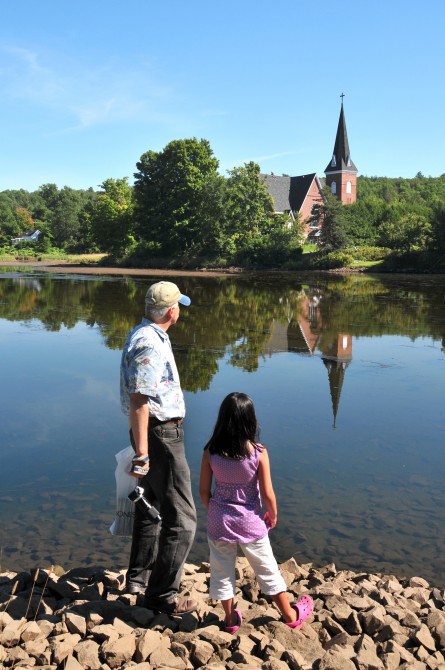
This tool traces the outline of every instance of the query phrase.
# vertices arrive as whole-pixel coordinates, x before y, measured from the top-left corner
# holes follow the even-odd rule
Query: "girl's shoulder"
[[[268,459],[267,452],[267,450],[263,444],[259,443],[252,443],[252,447],[251,456],[258,464],[264,461],[265,458]]]
[[[264,451],[266,451],[266,447],[263,444],[259,443],[251,443],[254,449],[260,453]]]

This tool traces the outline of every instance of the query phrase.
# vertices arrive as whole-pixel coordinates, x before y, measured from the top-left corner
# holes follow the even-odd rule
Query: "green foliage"
[[[387,221],[382,224],[379,229],[379,240],[382,246],[386,246],[398,251],[408,252],[426,248],[431,238],[432,230],[431,225],[427,219],[423,216],[415,213],[411,213],[405,215],[394,221]]]
[[[353,254],[345,250],[336,250],[320,255],[315,262],[315,268],[320,269],[338,269],[347,267],[351,266],[354,260]]]
[[[164,253],[168,255],[179,253],[185,249],[192,249],[199,239],[200,229],[200,212],[203,202],[203,195],[210,180],[217,175],[218,162],[213,153],[207,140],[191,139],[171,141],[161,152],[147,151],[137,164],[138,171],[135,175],[134,191],[136,207],[135,211],[137,224],[136,231],[141,240],[159,242]]]
[[[431,221],[432,232],[431,249],[445,254],[445,199],[442,201],[435,201],[433,205],[433,211]]]
[[[432,202],[434,199],[445,200],[445,173],[437,178],[425,177],[419,173],[415,177],[410,179],[398,178],[372,177],[360,176],[357,180],[357,196],[358,200],[366,200],[372,197],[376,198],[382,202],[390,203],[405,202],[411,204],[422,202],[427,204]]]
[[[241,239],[253,239],[262,234],[268,233],[273,226],[273,201],[260,177],[260,166],[252,161],[242,166],[229,171],[226,186],[227,207],[226,216],[226,235]]]
[[[132,189],[128,183],[128,177],[121,179],[107,179],[101,186],[103,192],[97,197],[89,213],[92,237],[99,250],[108,252],[114,257],[119,257],[128,252],[134,242],[132,235],[133,209],[133,198]]]
[[[107,252],[112,260],[147,267],[161,266],[182,267],[242,265],[272,267],[315,267],[328,252],[343,250],[353,254],[357,261],[381,260],[376,249],[379,245],[385,258],[388,248],[398,255],[417,253],[410,259],[431,263],[437,254],[445,253],[445,174],[438,178],[425,177],[419,173],[412,179],[391,179],[380,177],[359,177],[357,181],[357,203],[344,207],[327,189],[324,202],[313,209],[323,225],[318,247],[324,254],[315,253],[313,261],[300,257],[304,238],[301,222],[297,221],[289,231],[286,217],[274,215],[272,199],[260,178],[259,166],[254,161],[229,171],[226,177],[217,173],[218,163],[207,140],[193,138],[171,141],[161,152],[147,151],[137,164],[134,189],[129,185],[127,178],[105,180],[100,186],[100,192],[59,188],[54,184],[45,184],[32,194],[24,189],[0,191],[0,247],[8,248],[13,238],[38,229],[42,232],[34,251],[43,252],[55,247],[66,252]],[[304,244],[305,257],[309,250]]]
[[[382,260],[392,251],[388,248],[383,247],[361,246],[355,247],[347,247],[344,251],[352,255],[354,261],[375,261]]]
[[[337,250],[345,247],[348,243],[348,238],[345,229],[346,208],[342,205],[336,197],[331,194],[330,190],[325,188],[324,191],[324,202],[321,204],[317,204],[313,206],[314,215],[322,225],[319,241],[320,248],[326,251]]]

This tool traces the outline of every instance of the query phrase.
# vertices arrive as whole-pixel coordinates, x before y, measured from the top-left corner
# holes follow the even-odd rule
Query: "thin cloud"
[[[158,83],[150,72],[148,65],[135,72],[133,64],[126,72],[119,63],[92,67],[71,62],[64,62],[56,57],[52,58],[58,65],[49,67],[42,64],[42,57],[32,50],[16,47],[3,47],[0,53],[0,89],[4,101],[11,99],[20,99],[39,107],[49,109],[59,116],[60,128],[51,131],[51,135],[80,131],[101,125],[123,121],[141,121],[170,122],[172,115],[164,112],[163,107],[173,99],[173,93],[170,87]],[[54,118],[50,121],[54,128]]]
[[[304,153],[301,151],[284,151],[286,152],[281,152],[260,156],[248,159],[256,163],[260,163],[275,159],[276,158],[280,158],[286,156],[290,156],[299,154]],[[244,161],[247,162],[249,161]]]
[[[277,158],[281,158],[287,156],[292,156],[303,153],[305,153],[301,151],[284,151],[255,157],[251,157],[240,160],[232,161],[234,162],[225,161],[220,165],[220,169],[224,171],[231,170],[236,166],[240,166],[252,162],[256,163],[260,165],[264,163]]]

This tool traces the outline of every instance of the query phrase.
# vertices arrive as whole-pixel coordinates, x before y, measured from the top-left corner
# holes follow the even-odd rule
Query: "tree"
[[[279,265],[291,259],[301,245],[303,238],[303,227],[298,219],[289,229],[287,216],[277,216],[273,210],[273,201],[260,176],[260,168],[256,163],[250,162],[228,172],[228,178],[226,182],[226,205],[224,230],[224,256],[229,260],[244,264]]]
[[[253,238],[260,234],[268,233],[273,225],[273,200],[260,177],[260,166],[253,162],[249,162],[242,167],[238,167],[228,172],[229,176],[227,182],[227,227],[238,240]]]
[[[18,220],[22,230],[22,232],[33,232],[32,230],[34,223],[31,213],[28,208],[22,207],[16,207],[16,216]]]
[[[66,186],[59,190],[55,184],[50,183],[40,186],[38,193],[40,198],[47,210],[46,217],[48,221],[49,229],[53,242],[57,247],[68,250],[75,250],[84,246],[82,238],[83,232],[82,215],[86,205],[94,201],[96,195],[92,189],[84,190],[75,190]]]
[[[11,208],[7,199],[0,193],[0,246],[9,246],[11,242],[11,239],[17,236],[22,232],[18,221],[14,211]]]
[[[433,206],[432,227],[432,233],[431,246],[433,249],[443,253],[445,252],[445,202],[441,201],[437,201]]]
[[[160,152],[149,151],[142,155],[137,165],[138,171],[135,175],[134,191],[136,210],[137,232],[142,240],[160,243],[162,254],[176,254],[193,248],[199,241],[200,219],[203,195],[210,180],[217,174],[218,162],[213,153],[207,140],[193,138],[172,141]]]
[[[331,194],[330,189],[324,189],[324,196],[323,203],[314,205],[314,214],[321,223],[321,232],[319,240],[319,244],[322,249],[329,251],[340,249],[346,247],[348,243],[346,231],[346,223],[345,208],[337,198]]]
[[[107,179],[100,186],[103,190],[91,208],[90,220],[93,239],[100,250],[109,252],[116,256],[124,254],[133,240],[131,235],[133,202],[132,188],[128,183],[128,177],[120,179]]]
[[[386,221],[379,227],[380,243],[384,246],[403,252],[409,252],[413,250],[421,250],[426,248],[430,240],[432,231],[430,222],[424,216],[413,213],[409,213],[394,221]]]

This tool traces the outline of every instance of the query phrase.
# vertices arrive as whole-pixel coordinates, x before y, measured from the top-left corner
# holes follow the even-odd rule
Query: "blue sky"
[[[208,139],[223,173],[253,159],[263,171],[296,175],[314,172],[322,175],[331,157],[338,120],[342,91],[352,159],[363,176],[413,177],[420,170],[426,177],[445,174],[445,134],[443,121],[445,105],[445,51],[443,45],[445,6],[444,0],[377,0],[373,2],[324,0],[224,0],[128,0],[124,3],[113,0],[17,0],[2,4],[0,32],[0,190],[22,188],[33,191],[46,182],[76,188],[97,188],[105,179],[128,176],[131,183],[138,159],[147,150],[161,151],[171,140],[192,137]]]

